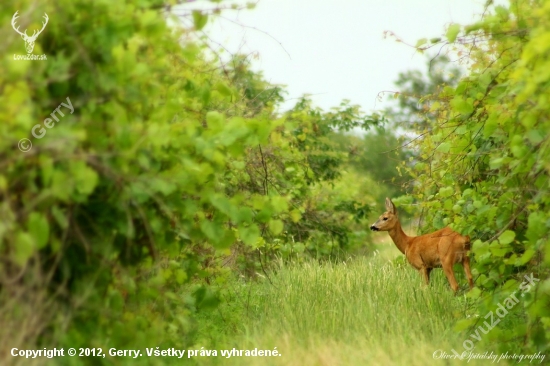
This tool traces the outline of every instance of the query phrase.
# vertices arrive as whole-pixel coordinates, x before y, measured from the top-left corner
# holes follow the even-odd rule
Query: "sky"
[[[359,104],[365,112],[370,112],[385,106],[377,98],[380,92],[396,90],[394,84],[399,72],[414,69],[426,70],[427,57],[390,37],[383,38],[385,30],[393,32],[407,43],[414,45],[418,39],[442,36],[450,23],[469,24],[478,19],[483,10],[484,0],[260,0],[253,10],[223,12],[222,17],[209,21],[205,29],[206,33],[230,52],[255,53],[259,56],[253,63],[253,69],[262,71],[267,81],[277,84],[285,84],[288,95],[282,109],[287,109],[303,94],[311,94],[315,104],[326,110],[339,105],[343,99],[349,99],[354,104]]]

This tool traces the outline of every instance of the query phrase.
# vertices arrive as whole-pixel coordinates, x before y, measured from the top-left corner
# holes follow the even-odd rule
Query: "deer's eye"
[[[384,221],[388,220],[388,218],[386,217],[384,217],[383,220]]]

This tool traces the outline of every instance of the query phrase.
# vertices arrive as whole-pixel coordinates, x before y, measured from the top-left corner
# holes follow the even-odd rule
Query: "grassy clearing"
[[[236,283],[230,292],[232,299],[203,321],[206,325],[200,345],[212,349],[272,349],[276,346],[282,357],[195,358],[202,364],[344,365],[367,364],[459,364],[467,361],[453,360],[434,360],[433,353],[440,349],[452,355],[451,348],[461,352],[464,337],[453,332],[452,327],[457,318],[463,315],[467,300],[461,295],[454,297],[441,270],[432,272],[432,282],[429,288],[422,285],[420,275],[406,264],[399,261],[388,261],[383,254],[372,258],[360,258],[337,264],[312,262],[283,267],[271,277],[252,284]],[[465,287],[465,278],[457,271],[457,280]],[[478,361],[473,360],[468,364],[487,364],[488,360]]]

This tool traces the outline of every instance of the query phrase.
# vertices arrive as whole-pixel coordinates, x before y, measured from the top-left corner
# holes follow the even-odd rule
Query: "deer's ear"
[[[397,214],[397,211],[395,206],[391,200],[392,199],[390,199],[386,197],[385,206],[387,211],[392,213],[393,214]]]

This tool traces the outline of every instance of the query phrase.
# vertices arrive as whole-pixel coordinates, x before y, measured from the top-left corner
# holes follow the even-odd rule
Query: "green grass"
[[[371,364],[419,365],[432,364],[461,364],[468,361],[452,360],[434,360],[433,353],[440,349],[452,355],[451,348],[461,352],[464,335],[456,334],[452,329],[456,320],[463,316],[467,302],[462,293],[454,297],[441,270],[434,270],[430,287],[423,286],[419,273],[401,261],[389,261],[386,254],[370,258],[359,258],[336,264],[311,262],[298,265],[283,266],[274,274],[253,283],[237,282],[231,284],[226,293],[231,298],[216,311],[201,319],[203,337],[198,345],[210,349],[272,349],[276,346],[282,357],[195,358],[202,364],[275,365],[348,365]],[[464,290],[466,281],[457,269],[457,279]],[[472,361],[468,364],[487,364],[488,360]],[[476,352],[486,352],[476,347]]]

